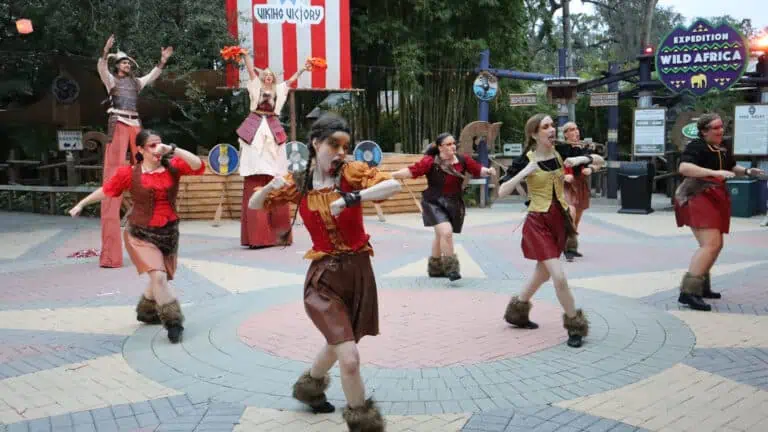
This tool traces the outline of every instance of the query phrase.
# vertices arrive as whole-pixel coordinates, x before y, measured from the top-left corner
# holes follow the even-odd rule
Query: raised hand
[[[174,47],[165,47],[161,48],[161,63],[165,64],[169,58],[170,58],[174,51]]]
[[[115,41],[115,38],[113,33],[108,39],[105,44],[104,48],[104,52],[105,54],[109,52],[113,46]]]

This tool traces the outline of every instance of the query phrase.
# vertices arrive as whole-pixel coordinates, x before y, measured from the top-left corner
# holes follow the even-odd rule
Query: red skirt
[[[590,204],[591,193],[589,183],[589,177],[583,175],[575,177],[571,183],[565,183],[564,186],[565,198],[569,205],[577,209],[584,210],[589,208]]]
[[[729,233],[731,213],[731,200],[724,182],[720,185],[713,187],[707,188],[690,198],[683,204],[679,204],[676,199],[674,207],[677,225],[678,227],[687,226],[700,229],[717,229],[722,233]]]
[[[523,252],[525,258],[537,261],[559,258],[565,248],[566,238],[566,232],[564,216],[559,203],[553,200],[547,213],[531,212],[528,213],[523,227],[521,244]]]
[[[257,247],[292,244],[292,233],[284,244],[280,241],[280,237],[283,233],[291,231],[291,217],[289,204],[277,206],[269,210],[253,210],[248,208],[248,202],[256,187],[262,187],[268,184],[273,177],[269,175],[254,175],[244,177],[244,186],[241,217],[241,246]]]

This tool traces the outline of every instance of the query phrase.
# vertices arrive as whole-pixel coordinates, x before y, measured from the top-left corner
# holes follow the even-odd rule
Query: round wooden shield
[[[376,167],[380,165],[383,154],[378,144],[370,140],[366,140],[357,144],[353,152],[355,160],[365,162],[371,167]]]
[[[309,152],[308,148],[304,143],[296,141],[292,141],[285,144],[286,154],[288,161],[288,171],[292,173],[301,172],[306,170],[309,157]]]
[[[225,144],[218,144],[209,152],[208,159],[210,170],[219,175],[230,175],[236,172],[239,165],[239,154],[237,149],[230,144],[223,143]]]

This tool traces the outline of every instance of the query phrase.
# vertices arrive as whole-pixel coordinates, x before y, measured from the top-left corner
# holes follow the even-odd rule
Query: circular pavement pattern
[[[522,281],[482,279],[465,279],[454,284],[423,278],[380,278],[379,283],[381,299],[382,332],[394,333],[393,338],[407,343],[393,354],[375,344],[383,337],[365,338],[361,347],[362,371],[368,391],[393,414],[408,414],[409,404],[424,401],[441,401],[445,412],[466,412],[470,402],[476,411],[549,404],[624,386],[653,375],[683,360],[693,349],[694,335],[680,320],[660,310],[623,297],[577,288],[574,295],[591,322],[590,333],[583,348],[575,350],[557,342],[565,337],[553,289],[544,287],[534,299],[534,316],[543,327],[534,331],[509,328],[501,319],[510,293],[519,291]],[[307,356],[323,345],[310,321],[299,312],[303,286],[291,285],[212,300],[200,305],[185,305],[186,329],[181,348],[169,344],[160,326],[143,326],[127,340],[122,353],[132,367],[149,378],[188,394],[191,399],[244,403],[251,406],[295,410],[305,409],[290,397],[293,382],[310,364]],[[470,343],[479,348],[470,354],[475,364],[446,364],[443,358],[455,355],[447,344],[446,351],[419,357],[419,366],[404,366],[430,337],[444,342],[462,331],[469,336],[455,341],[455,346]],[[337,375],[333,377],[327,397],[340,405],[344,399]],[[436,311],[428,302],[436,295],[455,296],[456,304],[440,301],[445,311]],[[528,338],[538,337],[539,349],[520,355]],[[405,304],[412,313],[409,323],[396,323],[390,318],[401,319],[410,312],[390,308]],[[427,326],[416,326],[421,314],[428,315]],[[508,334],[508,347],[496,342]],[[482,343],[488,336],[493,343]]]
[[[450,291],[443,290],[390,290],[379,293],[380,336],[362,338],[359,349],[364,354],[366,364],[383,368],[415,368],[466,365],[521,356],[562,343],[567,337],[561,325],[561,307],[542,302],[532,310],[532,319],[542,326],[538,331],[519,331],[500,320],[500,305],[506,305],[509,295],[464,290]],[[308,328],[308,321],[302,300],[270,308],[247,319],[238,329],[238,333],[246,344],[282,358],[312,362],[319,348],[326,341],[318,331]]]

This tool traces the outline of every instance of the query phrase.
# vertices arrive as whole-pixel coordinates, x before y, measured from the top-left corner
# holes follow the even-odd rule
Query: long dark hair
[[[312,177],[312,167],[316,154],[314,143],[319,143],[327,139],[336,132],[344,132],[351,135],[350,127],[345,119],[333,113],[327,113],[318,118],[312,125],[308,137],[308,147],[309,155],[305,171],[299,176],[294,176],[295,181],[301,181],[301,185],[298,185],[300,194],[299,202],[296,206],[289,230],[281,235],[282,242],[285,243],[295,223],[301,201],[311,187]]]
[[[159,134],[149,129],[143,129],[136,135],[136,143],[137,147],[144,147],[147,141],[150,136],[154,135],[159,137]],[[167,169],[171,168],[169,155],[164,155],[161,159],[161,165]],[[143,156],[141,153],[137,152],[135,156],[136,163],[141,163],[143,160]]]
[[[452,134],[447,132],[443,132],[436,137],[435,143],[429,146],[425,152],[425,155],[433,157],[437,156],[439,153],[439,148],[442,144],[445,139],[452,136]]]

